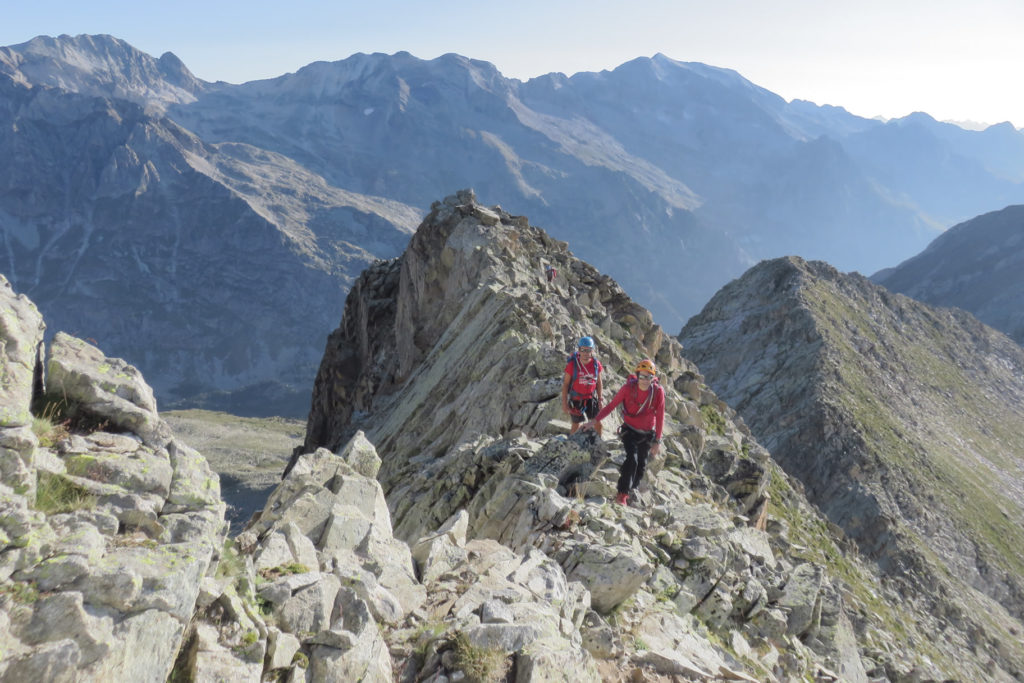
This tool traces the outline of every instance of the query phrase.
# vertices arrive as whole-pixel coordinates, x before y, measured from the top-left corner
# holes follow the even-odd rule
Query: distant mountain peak
[[[151,111],[162,111],[168,104],[192,102],[203,87],[203,82],[196,78],[173,53],[166,53],[158,60],[118,38],[106,34],[94,35],[82,34],[77,36],[63,35],[57,37],[39,36],[25,43],[0,49],[0,67],[19,80],[34,85],[46,86],[93,96],[118,98],[136,102]]]

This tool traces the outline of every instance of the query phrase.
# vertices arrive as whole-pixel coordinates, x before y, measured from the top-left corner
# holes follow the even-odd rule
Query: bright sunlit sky
[[[291,0],[220,0],[161,2],[114,0],[30,0],[6,3],[0,19],[0,46],[15,45],[38,35],[111,34],[154,56],[173,51],[199,79],[237,83],[282,75],[317,60],[336,61],[358,52],[407,52],[428,60],[450,51],[494,63],[504,75],[524,80],[545,73],[607,70],[636,57],[662,53],[674,59],[734,69],[749,80],[786,98],[842,106],[857,115],[892,118],[923,110],[938,119],[992,123],[1007,121],[1024,128],[1024,89],[1020,85],[1024,59],[1024,3],[1020,0],[849,0],[633,0],[629,2],[536,0],[496,3],[462,0]]]

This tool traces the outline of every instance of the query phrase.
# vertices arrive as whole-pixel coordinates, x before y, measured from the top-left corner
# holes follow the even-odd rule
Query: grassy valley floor
[[[176,435],[187,444],[201,453],[220,476],[223,500],[228,504],[227,517],[231,525],[231,535],[237,534],[256,510],[261,509],[268,495],[278,483],[293,449],[302,444],[306,421],[281,417],[260,418],[240,417],[225,413],[202,410],[176,410],[161,413],[161,417],[167,421]]]

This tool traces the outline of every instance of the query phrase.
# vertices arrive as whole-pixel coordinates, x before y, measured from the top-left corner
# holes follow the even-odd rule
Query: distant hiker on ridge
[[[583,422],[596,416],[601,407],[603,391],[601,375],[603,368],[600,362],[595,356],[596,345],[592,337],[586,336],[579,340],[577,351],[568,358],[564,373],[561,394],[563,411],[570,415],[572,423],[570,433],[575,433]],[[598,423],[597,428],[598,435],[601,436],[601,427]]]
[[[600,424],[618,405],[622,404],[623,420],[619,433],[626,455],[620,470],[616,501],[622,505],[627,505],[630,491],[638,486],[644,475],[649,454],[655,456],[660,453],[664,416],[664,390],[658,383],[656,376],[656,367],[650,359],[643,359],[636,367],[633,374],[605,407],[593,419],[582,426],[587,429],[594,428],[600,430]]]
[[[550,264],[545,264],[544,269],[546,283],[544,286],[544,291],[551,290],[554,286],[554,281],[558,271]]]

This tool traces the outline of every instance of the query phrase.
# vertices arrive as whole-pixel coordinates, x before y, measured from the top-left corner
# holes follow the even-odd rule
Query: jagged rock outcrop
[[[1019,205],[988,213],[952,227],[934,240],[924,251],[893,268],[876,273],[871,279],[891,290],[935,306],[957,307],[967,311],[983,322],[1005,333],[1024,346],[1024,299],[1019,295],[1024,287],[1024,207]]]
[[[808,497],[876,563],[904,598],[928,607],[915,613],[937,649],[971,651],[990,668],[986,677],[1021,677],[1024,667],[1020,636],[1024,605],[1024,567],[1019,549],[1024,545],[1024,478],[1021,473],[1024,460],[1024,351],[1011,340],[957,309],[935,309],[889,291],[856,274],[843,275],[826,264],[792,257],[762,263],[726,287],[682,331],[680,339],[718,394],[738,411],[777,461],[806,487]]]
[[[878,577],[836,545],[844,542],[803,500],[732,410],[711,391],[681,348],[612,282],[572,256],[564,245],[497,207],[484,207],[466,190],[435,204],[401,258],[369,268],[351,290],[340,327],[330,336],[315,387],[306,440],[294,468],[319,447],[337,451],[360,430],[381,455],[378,477],[388,501],[395,536],[409,542],[423,582],[452,573],[468,552],[450,538],[465,532],[469,543],[490,540],[526,557],[541,551],[568,583],[586,591],[589,608],[579,627],[583,645],[602,679],[616,680],[634,670],[706,680],[731,676],[781,681],[806,675],[841,680],[909,680],[959,672],[967,679],[983,669],[977,660],[957,663],[948,652],[926,650],[918,624],[895,616],[905,605],[888,593],[878,594]],[[666,455],[655,462],[636,509],[609,504],[622,454],[615,440],[602,441],[585,432],[566,439],[557,393],[567,350],[584,334],[596,337],[609,396],[641,356],[656,358],[667,397]],[[502,646],[503,655],[519,668],[530,650],[517,641]],[[439,626],[454,639],[459,615],[441,610]],[[559,270],[557,281],[547,286],[541,273],[548,262]],[[406,663],[422,676],[425,659]]]
[[[218,480],[201,456],[176,439],[157,414],[151,390],[134,368],[73,337],[58,334],[47,355],[48,371],[42,383],[43,321],[34,305],[0,276],[0,375],[4,379],[0,396],[0,542],[0,681],[165,681],[171,671],[180,641],[191,619],[202,579],[220,554],[226,527]]]

